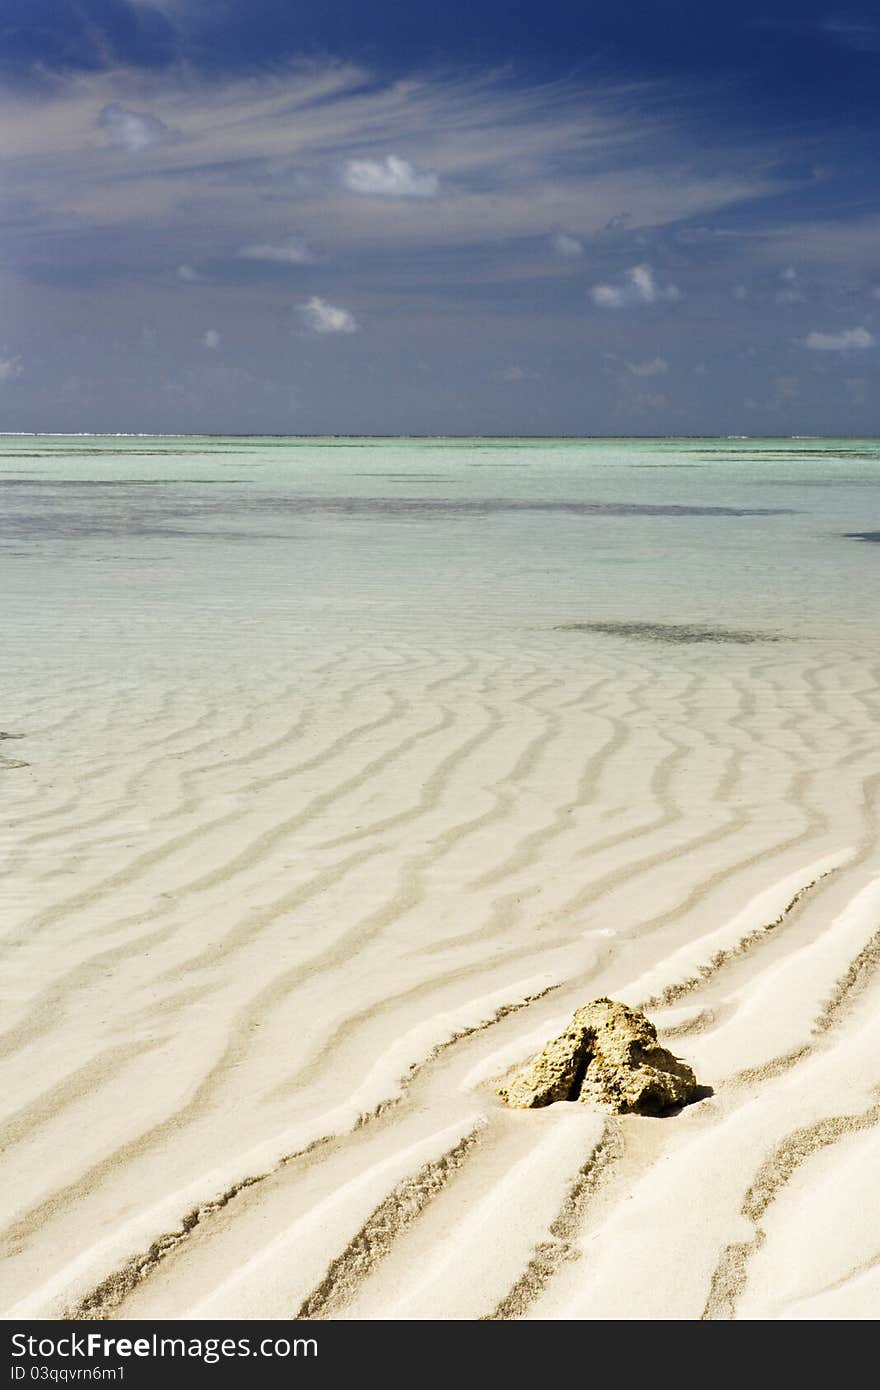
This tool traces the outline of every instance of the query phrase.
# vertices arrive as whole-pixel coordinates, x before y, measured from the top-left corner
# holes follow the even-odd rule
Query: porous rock
[[[577,1010],[565,1031],[547,1043],[538,1055],[509,1081],[497,1088],[498,1095],[514,1108],[530,1109],[564,1101],[587,1102],[616,1113],[656,1114],[688,1102],[693,1096],[697,1083],[692,1069],[658,1044],[656,1028],[641,1011],[607,998],[599,998]]]

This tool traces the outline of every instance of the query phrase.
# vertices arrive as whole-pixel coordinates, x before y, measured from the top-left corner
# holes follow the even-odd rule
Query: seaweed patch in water
[[[703,643],[707,642],[740,644],[785,641],[781,635],[740,629],[728,629],[689,624],[670,624],[630,621],[596,621],[592,622],[577,622],[560,625],[556,630],[590,632],[639,640],[680,644]]]
[[[864,542],[873,543],[880,543],[880,531],[865,531],[867,532],[847,533],[843,533],[843,538]]]

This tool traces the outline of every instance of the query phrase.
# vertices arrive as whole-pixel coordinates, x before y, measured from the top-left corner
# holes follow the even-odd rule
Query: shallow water
[[[767,630],[797,638],[864,639],[872,627],[880,596],[880,573],[867,528],[880,519],[880,443],[873,441],[590,441],[6,437],[0,437],[0,560],[6,608],[6,641],[86,642],[99,630],[130,648],[154,619],[192,649],[237,643],[245,621],[251,642],[274,644],[301,623],[333,633],[355,624],[365,636],[409,629],[447,633],[642,622]]]

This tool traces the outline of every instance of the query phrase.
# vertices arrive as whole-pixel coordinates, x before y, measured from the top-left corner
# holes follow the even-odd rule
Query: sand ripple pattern
[[[22,742],[3,742],[5,908],[0,935],[4,1004],[0,1030],[3,1316],[684,1319],[873,1317],[880,1298],[880,1228],[869,1223],[880,1144],[880,901],[878,671],[869,654],[812,644],[656,651],[548,629],[468,643],[390,638],[377,648],[341,639],[176,682],[172,672],[71,666],[66,683],[24,682],[4,720]],[[493,1080],[529,1054],[576,1005],[601,992],[646,1005],[707,1087],[706,1098],[671,1120],[609,1119],[572,1105],[523,1116],[495,1101]]]

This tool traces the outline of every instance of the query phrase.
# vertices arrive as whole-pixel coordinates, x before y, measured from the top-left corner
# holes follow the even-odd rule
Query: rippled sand
[[[66,636],[53,609],[16,637],[16,680],[3,711],[0,775],[4,805],[3,1030],[0,1042],[4,1316],[690,1319],[875,1317],[880,1295],[880,1225],[872,1218],[880,1131],[880,846],[878,835],[880,656],[863,642],[820,640],[749,641],[748,613],[737,640],[651,639],[563,611],[557,624],[532,611],[503,625],[398,622],[340,619],[329,600],[294,619],[267,601],[263,630],[226,589],[187,646],[171,612],[127,595],[110,595],[96,628],[94,590],[68,600]],[[495,1079],[536,1050],[578,1004],[603,993],[647,1008],[665,1041],[693,1064],[706,1095],[676,1116],[612,1118],[569,1104],[519,1114],[494,1097]],[[679,628],[693,635],[700,615],[684,613]],[[49,650],[64,653],[47,680]]]

